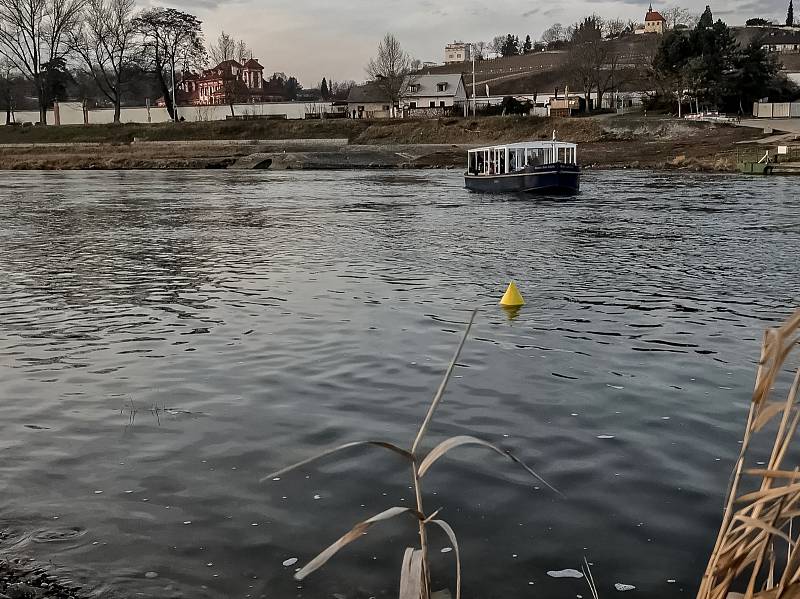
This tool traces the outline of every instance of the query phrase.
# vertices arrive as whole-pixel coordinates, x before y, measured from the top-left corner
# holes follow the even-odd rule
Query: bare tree
[[[214,66],[226,61],[233,60],[243,64],[251,57],[251,51],[244,40],[236,40],[226,32],[222,31],[215,44],[211,44],[209,48],[209,56]]]
[[[690,11],[678,6],[671,6],[661,11],[661,15],[666,19],[665,28],[669,30],[673,30],[677,27],[682,26],[688,27],[692,26],[698,19],[694,17]]]
[[[618,38],[628,30],[628,22],[622,19],[616,19],[611,19],[604,22],[603,32],[605,37],[611,39]]]
[[[564,26],[560,23],[556,23],[544,31],[541,38],[542,42],[548,45],[559,42],[565,42],[568,38]]]
[[[566,65],[570,80],[574,86],[583,91],[586,101],[585,111],[588,112],[591,94],[596,85],[599,72],[605,62],[607,46],[602,40],[593,40],[580,43],[572,43],[567,59]]]
[[[82,70],[93,78],[101,92],[114,105],[114,123],[120,122],[122,92],[132,70],[130,62],[132,52],[135,47],[136,28],[133,22],[134,0],[89,0],[82,16],[82,22],[70,35],[70,43],[76,54],[80,59]]]
[[[346,100],[351,90],[356,84],[356,82],[352,80],[341,81],[339,82],[332,80],[329,83],[329,95],[331,100],[338,101],[342,101]]]
[[[68,36],[77,25],[83,0],[0,0],[0,54],[12,63],[15,69],[35,85],[40,114],[40,122],[46,125],[47,109],[51,99],[48,71],[48,66],[63,65],[69,53]]]
[[[472,44],[472,51],[476,60],[483,60],[486,56],[490,44],[484,41],[479,41]]]
[[[208,54],[210,59],[214,66],[226,61],[234,60],[236,43],[232,36],[228,34],[223,30],[218,38],[217,42],[209,46]]]
[[[499,35],[494,37],[492,41],[488,45],[488,51],[498,56],[502,55],[505,45],[507,41],[507,35]]]
[[[173,9],[153,8],[142,13],[134,20],[142,37],[146,56],[151,68],[158,80],[169,115],[174,120],[178,121],[178,113],[174,104],[176,68],[177,64],[185,69],[205,63],[205,51],[203,46],[202,23],[193,15]]]
[[[409,84],[409,74],[411,70],[411,60],[409,56],[402,48],[397,38],[391,34],[387,33],[379,45],[376,58],[371,59],[366,69],[368,76],[385,95],[390,104],[390,111],[394,116],[395,107],[408,92]]]
[[[237,40],[235,48],[235,59],[241,64],[243,64],[252,57],[252,51],[249,47],[244,40]]]

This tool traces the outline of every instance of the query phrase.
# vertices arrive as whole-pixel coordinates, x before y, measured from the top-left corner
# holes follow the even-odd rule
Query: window
[[[459,54],[457,54],[457,58],[460,59],[462,58],[462,56],[459,52]]]
[[[433,108],[435,107],[435,101],[430,101],[430,107]]]
[[[442,92],[446,91],[448,84],[446,83],[441,83],[437,84],[437,90],[438,92]]]
[[[417,103],[413,101],[411,103],[410,101],[409,107],[412,109],[416,109],[417,107]]]
[[[446,105],[445,101],[440,101],[440,107],[445,107]]]
[[[383,107],[383,111],[389,111],[389,107],[388,105],[384,105]]]
[[[419,91],[420,87],[420,86],[416,84],[412,84],[411,86],[410,84],[410,92],[412,93],[416,93]]]

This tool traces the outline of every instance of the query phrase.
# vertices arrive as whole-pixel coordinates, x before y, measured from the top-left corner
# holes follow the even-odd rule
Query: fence
[[[766,103],[758,102],[754,104],[753,115],[757,118],[800,118],[800,102],[788,103]]]
[[[274,103],[239,104],[233,105],[234,115],[239,117],[260,118],[270,117],[294,119],[305,119],[307,114],[316,114],[334,112],[331,103],[276,102]],[[53,109],[48,111],[47,120],[48,124],[76,125],[83,124],[109,124],[113,122],[114,110],[106,108],[84,110],[83,105],[77,102],[64,102],[57,105],[58,120]],[[231,116],[231,107],[227,105],[215,106],[178,106],[178,116],[188,122],[221,121]],[[124,107],[121,111],[120,119],[122,123],[162,123],[171,121],[166,108],[161,107]],[[40,121],[39,111],[14,111],[14,122],[22,123],[27,122],[35,123]]]

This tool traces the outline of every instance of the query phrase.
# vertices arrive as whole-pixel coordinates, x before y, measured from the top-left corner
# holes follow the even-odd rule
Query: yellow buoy
[[[519,290],[513,280],[509,285],[507,290],[500,302],[500,306],[511,307],[520,307],[525,305],[525,302]]]

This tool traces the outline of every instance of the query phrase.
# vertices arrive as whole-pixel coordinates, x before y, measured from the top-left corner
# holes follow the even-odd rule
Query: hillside
[[[489,85],[491,95],[540,94],[550,94],[557,87],[561,90],[570,83],[571,78],[567,69],[568,51],[548,51],[516,56],[481,60],[475,62],[476,74],[477,96],[485,95],[485,84]],[[641,68],[652,61],[661,38],[654,35],[638,35],[605,42],[610,45],[610,49],[620,55],[620,75],[616,87],[618,91],[640,91],[648,87]],[[432,74],[443,73],[463,73],[469,93],[471,92],[472,74],[472,62],[425,68],[423,72]],[[777,58],[786,72],[800,73],[800,54],[780,54]],[[745,44],[752,40],[759,30],[751,28],[737,28],[735,32],[738,43]]]
[[[484,86],[488,83],[491,95],[550,93],[558,86],[562,91],[571,80],[567,71],[568,51],[547,51],[515,56],[481,60],[475,62],[475,77],[479,95],[484,95]],[[650,60],[656,49],[659,38],[651,35],[645,36],[631,36],[617,40],[611,40],[604,42],[610,46],[610,50],[621,55],[620,66],[625,72],[620,87],[624,92],[630,89],[639,91],[642,87],[641,79],[633,73]],[[472,62],[425,68],[423,72],[433,74],[445,74],[460,73],[464,75],[467,86],[471,92],[472,74]]]

